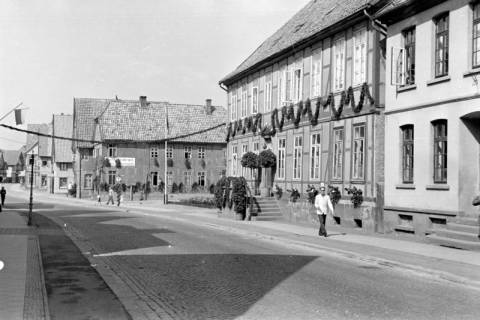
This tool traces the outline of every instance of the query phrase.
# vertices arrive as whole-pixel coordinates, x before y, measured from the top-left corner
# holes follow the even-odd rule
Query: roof
[[[52,142],[50,137],[40,136],[38,137],[39,145],[39,156],[44,157],[51,157],[52,153]],[[49,124],[41,124],[40,127],[40,133],[47,134],[52,134],[52,125],[51,123]]]
[[[53,115],[53,132],[54,136],[67,137],[71,138],[73,133],[73,116],[61,114],[62,115]],[[53,143],[54,157],[55,162],[73,162],[73,155],[71,145],[71,141],[67,140],[57,139],[53,139]]]
[[[287,50],[294,52],[296,45],[320,33],[326,29],[371,5],[381,2],[383,0],[312,0],[302,9],[298,12],[285,24],[264,42],[244,61],[232,72],[223,78],[220,83],[228,84],[236,77],[257,65],[262,63],[276,55]]]
[[[81,98],[74,98],[73,113],[73,137],[77,139],[88,140],[92,140],[92,133],[94,129],[95,125],[94,119],[104,110],[110,101],[110,99]],[[92,143],[84,142],[77,142],[73,141],[71,146],[74,148],[79,147],[91,147],[94,145]]]
[[[15,165],[19,162],[20,150],[2,150],[1,153],[3,154],[3,158],[6,163],[10,166]]]
[[[26,150],[27,152],[31,150],[38,142],[38,136],[33,134],[27,134]],[[36,132],[40,132],[40,124],[28,124],[27,126],[27,130],[30,131]]]
[[[182,142],[215,143],[225,143],[225,138],[226,128],[224,124],[227,120],[227,112],[224,107],[214,106],[213,111],[209,116],[206,112],[204,105],[173,104],[165,102],[148,102],[146,106],[141,106],[139,101],[120,101],[111,101],[108,106],[98,118],[98,127],[102,140],[119,141],[134,141],[153,142],[165,139],[165,107],[168,107],[169,137],[182,136],[187,135],[189,136],[173,139],[171,141]],[[194,133],[196,132],[208,129],[218,125],[221,127],[201,133]]]
[[[420,1],[416,0],[390,0],[385,6],[376,12],[374,16],[382,22],[388,25],[392,24],[405,19],[422,11],[426,10],[448,0],[424,0]]]

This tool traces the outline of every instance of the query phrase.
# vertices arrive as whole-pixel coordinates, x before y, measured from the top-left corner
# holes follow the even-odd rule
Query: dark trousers
[[[106,204],[108,204],[106,205],[110,204],[111,201],[112,205],[114,205],[114,201],[113,196],[109,196]]]
[[[5,201],[5,197],[3,194],[1,197],[1,205],[3,206]]]
[[[326,215],[322,214],[319,214],[318,216],[320,224],[319,231],[319,235],[327,237],[327,233],[325,225],[326,225]]]

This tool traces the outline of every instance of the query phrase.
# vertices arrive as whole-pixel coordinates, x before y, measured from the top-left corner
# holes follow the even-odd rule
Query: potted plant
[[[307,187],[306,191],[308,195],[308,201],[310,204],[314,204],[315,202],[315,198],[317,194],[318,196],[318,189],[317,191],[313,185],[307,185]]]
[[[280,200],[283,194],[283,189],[276,184],[274,189],[274,193],[276,200]]]
[[[351,193],[351,201],[353,205],[354,208],[357,208],[362,204],[363,200],[363,193],[361,189],[357,188],[355,186],[350,188],[345,188],[345,189],[350,196]]]
[[[295,188],[290,189],[292,190],[288,190],[286,191],[291,193],[290,196],[290,200],[292,203],[296,203],[299,198],[300,198],[300,194],[298,190]]]
[[[116,158],[118,159],[115,159],[115,164],[116,168],[120,169],[122,167],[120,159]]]
[[[337,187],[329,185],[329,195],[333,206],[335,207],[338,203],[341,198],[341,196],[340,189]]]
[[[234,178],[232,188],[232,200],[234,207],[234,208],[236,215],[236,220],[244,220],[246,211],[246,187],[241,178]]]
[[[105,157],[103,160],[103,166],[106,167],[110,167],[111,165],[109,158]]]

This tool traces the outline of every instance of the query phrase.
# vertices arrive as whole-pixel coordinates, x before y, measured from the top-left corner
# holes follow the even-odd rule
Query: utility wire
[[[4,127],[11,130],[22,132],[29,134],[45,137],[56,139],[72,141],[79,142],[85,142],[95,144],[100,144],[105,143],[102,141],[90,140],[67,137],[56,136],[51,134],[47,134],[29,130],[23,129],[18,128],[4,124],[0,124],[0,126]],[[161,142],[175,140],[184,138],[198,134],[205,133],[216,129],[226,125],[226,123],[222,123],[215,126],[204,129],[186,134],[157,140],[154,142]]]

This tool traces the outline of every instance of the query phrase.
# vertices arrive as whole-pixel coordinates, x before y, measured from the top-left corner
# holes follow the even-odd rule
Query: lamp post
[[[34,164],[34,155],[32,154],[29,161],[30,161],[31,170],[30,179],[30,196],[29,207],[28,220],[27,225],[30,226],[31,226],[32,222],[32,216],[33,198],[33,182]]]

